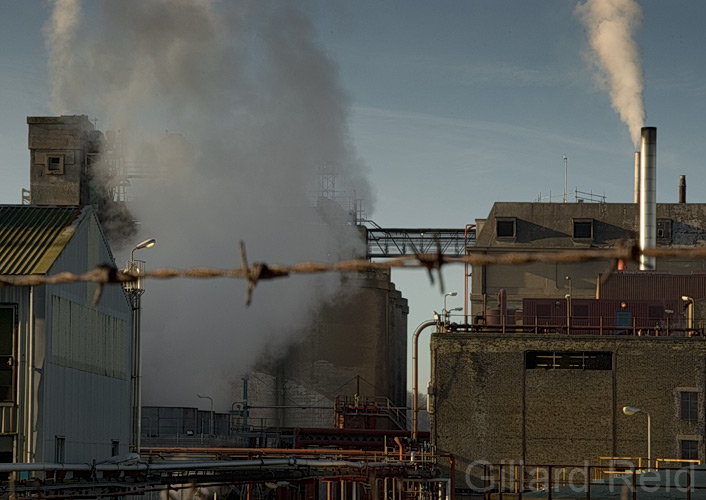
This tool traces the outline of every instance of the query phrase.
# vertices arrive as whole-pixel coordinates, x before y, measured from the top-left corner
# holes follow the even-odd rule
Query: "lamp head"
[[[457,292],[449,292],[445,294],[447,295],[445,296],[453,296],[451,297],[457,296]]]
[[[144,248],[150,248],[156,244],[156,240],[154,238],[150,238],[138,244],[134,249],[136,250]]]
[[[623,406],[622,410],[625,415],[631,416],[637,414],[635,413],[640,413],[644,412],[641,409],[633,407],[627,406]]]
[[[688,302],[692,300],[694,300],[690,297],[685,295],[681,297],[682,300]]]

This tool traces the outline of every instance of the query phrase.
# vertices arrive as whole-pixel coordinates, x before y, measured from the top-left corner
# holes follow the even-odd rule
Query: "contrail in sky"
[[[636,0],[589,0],[577,6],[576,13],[588,29],[591,46],[595,52],[594,64],[599,68],[598,80],[601,85],[609,90],[612,106],[619,114],[623,122],[628,126],[631,137],[636,147],[640,144],[640,128],[644,125],[645,115],[643,97],[644,81],[640,50],[632,35],[641,24],[642,10]]]

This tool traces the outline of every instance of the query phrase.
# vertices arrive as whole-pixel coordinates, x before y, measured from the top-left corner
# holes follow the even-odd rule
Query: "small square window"
[[[682,420],[694,422],[698,420],[698,392],[680,392],[680,414]]]
[[[496,222],[496,234],[498,238],[511,238],[515,237],[515,219],[498,219]]]
[[[593,239],[593,220],[574,220],[573,225],[573,238],[578,239]]]
[[[684,459],[692,459],[690,460],[698,459],[698,441],[694,440],[681,440],[681,458]]]
[[[64,175],[64,155],[46,155],[45,167],[44,172],[48,175]]]

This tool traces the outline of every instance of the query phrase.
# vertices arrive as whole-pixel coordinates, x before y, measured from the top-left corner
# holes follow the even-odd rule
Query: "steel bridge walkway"
[[[406,228],[382,228],[371,221],[364,221],[369,225],[366,225],[367,253],[367,258],[390,258],[418,254],[434,254],[440,251],[443,255],[452,256],[465,256],[467,248],[475,246],[476,230],[475,225],[471,224],[467,225],[465,229]]]

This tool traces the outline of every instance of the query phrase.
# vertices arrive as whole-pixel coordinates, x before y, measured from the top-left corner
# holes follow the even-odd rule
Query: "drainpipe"
[[[418,434],[418,338],[422,331],[426,328],[437,325],[436,321],[428,321],[421,324],[417,329],[414,334],[413,363],[413,415],[412,436],[412,440],[416,442]]]

